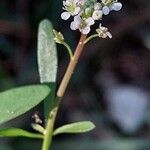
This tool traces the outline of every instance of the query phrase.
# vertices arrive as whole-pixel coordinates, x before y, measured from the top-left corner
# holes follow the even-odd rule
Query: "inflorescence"
[[[107,15],[111,12],[109,11],[118,11],[122,8],[122,4],[116,0],[66,0],[64,1],[63,2],[63,10],[66,10],[61,14],[61,18],[64,20],[68,20],[72,15],[74,18],[72,22],[71,21],[70,27],[72,30],[76,30],[79,29],[79,31],[83,34],[87,34],[91,31],[90,27],[95,24],[95,21],[100,20],[102,20],[103,16],[103,15]],[[110,38],[112,37],[110,31],[109,33],[107,28],[102,26],[100,22],[99,28],[95,30],[99,36],[99,37],[106,38],[107,36]]]

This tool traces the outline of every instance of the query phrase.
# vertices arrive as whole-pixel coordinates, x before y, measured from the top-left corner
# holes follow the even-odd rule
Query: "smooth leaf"
[[[56,45],[54,39],[53,28],[51,22],[48,20],[46,19],[42,21],[41,22],[39,26],[38,35],[38,66],[40,77],[40,79],[41,83],[45,83],[54,82],[56,81],[57,67],[57,52]]]
[[[35,138],[39,138],[39,139],[43,138],[43,135],[41,134],[32,133],[22,129],[16,128],[8,128],[10,129],[6,129],[0,130],[0,137],[20,137]]]
[[[65,125],[56,129],[53,133],[53,135],[55,135],[65,133],[82,133],[90,131],[94,129],[95,127],[95,126],[92,122],[88,121],[81,121],[83,122],[78,122]]]
[[[0,124],[1,124],[14,118],[26,112],[37,105],[38,104],[49,94],[50,90],[50,89],[48,86],[44,85],[28,85],[30,86],[25,86],[12,89],[5,91],[0,93]]]
[[[47,119],[49,111],[53,108],[55,104],[55,99],[54,101],[55,95],[55,86],[57,70],[57,52],[56,45],[54,39],[53,28],[51,23],[49,20],[45,19],[46,20],[41,21],[38,31],[38,68],[40,77],[40,81],[41,83],[45,83],[51,88],[51,92],[47,98],[47,99],[44,100],[44,109],[45,119]]]

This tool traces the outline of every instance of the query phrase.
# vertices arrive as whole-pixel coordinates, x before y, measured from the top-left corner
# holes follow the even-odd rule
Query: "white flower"
[[[74,21],[72,23],[71,21],[70,27],[72,30],[76,30],[79,29],[81,33],[82,32],[84,34],[88,34],[90,31],[90,26],[94,24],[95,22],[93,18],[91,17],[87,18],[86,20],[82,20],[80,16],[78,15],[74,17]]]
[[[94,6],[94,10],[100,10],[102,7],[101,3],[97,2]]]
[[[84,34],[88,34],[90,31],[91,30],[90,27],[92,25],[95,23],[94,19],[91,17],[87,18],[83,23],[85,26],[82,27],[81,25],[81,28],[78,29]]]
[[[79,30],[84,34],[88,34],[91,30],[90,26],[91,28],[91,24],[92,26],[95,22],[94,19],[91,17],[87,18],[84,22],[83,20],[83,27],[81,23],[81,27],[79,27]]]
[[[107,37],[112,38],[112,34],[108,31],[108,28],[104,27],[100,24],[98,29],[96,29],[97,34],[98,32],[99,37],[104,38],[105,38]]]
[[[101,10],[95,10],[92,15],[92,18],[95,20],[100,20],[102,18],[102,14],[103,14]]]
[[[73,16],[78,15],[81,10],[81,7],[80,8],[79,3],[81,6],[80,2],[80,0],[65,0],[67,1],[63,1],[63,7],[64,5],[63,9],[66,10],[66,11],[61,14],[61,18],[64,20],[66,20],[70,18],[70,16]]]

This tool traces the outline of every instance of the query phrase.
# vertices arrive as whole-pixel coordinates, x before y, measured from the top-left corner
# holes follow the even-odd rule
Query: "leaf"
[[[44,112],[45,122],[46,122],[50,111],[54,108],[56,103],[55,98],[55,83],[51,83],[47,84],[49,83],[45,84],[50,87],[51,91],[50,93],[46,98],[45,100],[44,98]]]
[[[40,139],[43,138],[43,135],[41,134],[32,133],[22,129],[16,128],[8,128],[10,129],[6,129],[0,130],[0,137],[23,137],[32,138],[36,138]]]
[[[44,108],[45,120],[46,118],[47,120],[49,111],[54,107],[55,103],[54,99],[55,97],[55,90],[57,69],[58,63],[57,56],[57,52],[56,45],[54,40],[53,29],[51,22],[48,20],[46,19],[40,22],[42,23],[39,24],[38,35],[38,68],[40,77],[40,81],[41,83],[45,83],[51,88],[51,92],[47,98],[47,99],[44,100]]]
[[[39,26],[38,35],[38,70],[39,68],[40,79],[41,83],[54,82],[56,81],[57,67],[57,54],[56,45],[54,40],[53,29],[51,22],[48,20],[46,19],[42,21],[41,22]]]
[[[53,135],[55,135],[65,133],[82,133],[90,131],[94,129],[95,127],[95,126],[92,122],[88,121],[81,121],[83,122],[78,122],[65,125],[56,129],[53,133]]]
[[[48,86],[44,85],[28,85],[30,86],[25,86],[11,89],[0,93],[0,124],[1,124],[14,118],[22,114],[23,114],[29,110],[34,107],[38,104],[49,94],[50,90],[50,89]]]

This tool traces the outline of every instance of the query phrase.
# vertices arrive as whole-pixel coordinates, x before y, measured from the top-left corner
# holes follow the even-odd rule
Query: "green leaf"
[[[41,83],[54,82],[56,81],[57,67],[57,52],[56,45],[54,40],[53,27],[50,21],[46,19],[42,21],[41,22],[39,26],[38,35],[38,66],[40,77],[40,79]]]
[[[65,133],[81,133],[88,132],[94,129],[95,127],[95,126],[92,122],[88,121],[81,121],[83,122],[78,122],[65,125],[56,129],[53,133],[53,135],[55,135]]]
[[[38,35],[38,68],[40,77],[40,81],[41,83],[45,83],[51,88],[51,92],[47,98],[47,99],[44,100],[44,108],[45,120],[46,118],[47,120],[49,111],[52,110],[55,104],[54,97],[55,99],[55,86],[57,70],[58,63],[57,56],[57,52],[56,45],[54,40],[53,27],[50,21],[46,19],[40,22],[42,23],[39,24]]]
[[[50,89],[48,86],[44,85],[28,85],[30,86],[25,86],[11,89],[0,93],[0,124],[1,124],[14,118],[22,114],[23,114],[29,110],[34,107],[38,104],[49,94],[50,90]]]
[[[32,133],[22,129],[16,128],[8,128],[10,129],[6,129],[0,130],[0,137],[23,137],[32,138],[36,138],[40,139],[43,138],[43,135],[41,134]]]

